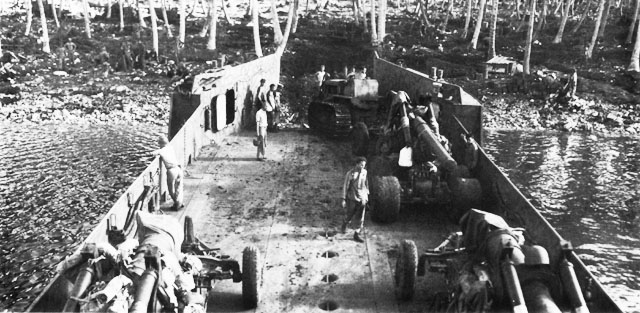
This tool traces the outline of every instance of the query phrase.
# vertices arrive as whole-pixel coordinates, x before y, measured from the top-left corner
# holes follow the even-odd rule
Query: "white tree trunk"
[[[152,39],[153,49],[154,51],[157,59],[159,55],[159,41],[158,36],[157,17],[155,12],[154,1],[152,0],[148,0],[149,2],[149,6],[150,16],[152,28]]]
[[[258,5],[257,0],[251,0],[252,14],[253,33],[254,41],[255,52],[258,57],[262,57],[263,53],[261,48],[259,28],[259,9]]]
[[[378,40],[378,38],[376,28],[376,17],[375,8],[376,10],[375,4],[375,0],[370,0],[371,8],[371,42],[372,44],[376,44]]]
[[[186,15],[185,4],[185,0],[179,0],[179,13],[180,17],[179,34],[179,41],[178,45],[181,49],[185,42],[186,34]]]
[[[112,7],[112,2],[111,0],[107,0],[106,17],[108,19],[110,19],[112,14],[111,5]]]
[[[42,0],[37,0],[38,7],[40,12],[41,25],[42,29],[42,51],[46,53],[50,53],[51,52],[49,44],[49,41],[48,28],[47,28],[45,12],[43,2]],[[27,0],[30,1],[32,0]]]
[[[233,25],[234,25],[234,23],[229,14],[226,8],[226,6],[224,2],[224,0],[221,0],[221,7],[223,12],[225,16],[225,18],[228,24]]]
[[[387,0],[380,0],[379,5],[378,26],[378,42],[383,42],[386,35],[386,22],[387,4]]]
[[[83,13],[85,25],[85,30],[87,37],[87,38],[91,38],[91,24],[89,14],[89,5],[87,0],[83,0],[82,2],[83,8]]]
[[[532,47],[533,34],[535,21],[536,5],[536,0],[531,0],[530,15],[528,26],[528,30],[527,35],[524,59],[523,64],[523,70],[524,74],[528,75],[531,73],[530,64],[530,58]]]
[[[599,30],[598,31],[598,38],[602,38],[604,35],[605,28],[606,28],[610,10],[611,5],[611,1],[607,0],[606,0],[602,18],[601,19],[601,25]]]
[[[123,0],[119,0],[119,5],[120,23],[120,31],[123,31],[124,29],[124,17],[123,4]]]
[[[456,2],[453,0],[449,0],[449,2],[446,11],[444,20],[442,23],[441,29],[442,31],[446,31],[447,23],[448,25],[449,18],[452,12],[454,2]]]
[[[141,1],[143,0],[136,0],[137,4],[137,8],[139,20],[139,23],[140,27],[145,28],[147,27],[145,20],[144,22],[142,11],[143,13],[143,5],[141,5]]]
[[[275,45],[279,45],[283,39],[283,36],[282,31],[280,27],[279,20],[277,12],[277,6],[276,4],[277,0],[272,0],[271,2],[272,20],[274,36],[274,43]]]
[[[478,42],[481,29],[482,25],[485,8],[486,4],[486,0],[480,0],[480,6],[474,32],[473,35],[471,43],[473,49],[475,50],[477,47],[477,42]]]
[[[293,0],[295,5],[294,10],[294,14],[292,20],[291,33],[295,33],[294,34],[297,32],[298,22],[298,16],[300,0]]]
[[[56,9],[55,5],[55,1],[53,0],[51,0],[51,4],[50,4],[52,11],[52,13],[57,30],[58,29],[60,28],[60,25]]]
[[[496,55],[496,30],[497,26],[498,10],[498,1],[496,0],[492,0],[492,15],[490,29],[490,45],[489,49],[488,58],[489,60],[495,57]]]
[[[282,42],[281,42],[276,51],[277,54],[282,55],[286,47],[287,42],[291,32],[293,22],[293,18],[296,13],[297,15],[297,0],[294,0],[294,2],[289,4],[291,5],[290,6],[286,24]]]
[[[593,54],[594,47],[595,47],[601,23],[605,4],[608,0],[600,0],[600,4],[598,10],[596,22],[591,41],[586,52],[586,57],[587,59],[591,59]]]
[[[640,27],[637,27],[636,34],[636,39],[633,50],[630,63],[628,70],[631,71],[640,72],[640,40],[637,39],[640,38]]]
[[[25,3],[27,17],[26,24],[25,36],[29,36],[30,34],[32,23],[33,18],[32,9],[32,5],[31,0],[26,0]]]
[[[629,31],[628,35],[625,41],[626,44],[631,44],[633,41],[634,29],[637,22],[640,9],[640,0],[635,0],[635,8],[634,13],[631,24],[630,23]]]
[[[209,36],[207,44],[207,49],[210,50],[216,50],[217,48],[216,44],[217,28],[217,22],[218,18],[217,9],[217,0],[212,0],[212,2],[210,5],[210,14],[211,16],[210,21],[209,32]]]
[[[558,32],[555,37],[553,41],[554,44],[558,44],[562,42],[564,29],[565,29],[567,20],[568,20],[570,8],[574,1],[575,0],[568,0],[565,8],[563,14],[560,26],[559,27]]]
[[[161,2],[162,8],[162,13],[166,31],[167,31],[167,37],[169,38],[173,38],[173,36],[170,23],[169,22],[166,9],[166,0],[162,0],[162,4]]]
[[[466,4],[465,23],[464,29],[461,37],[466,39],[468,35],[468,31],[470,24],[471,16],[472,12],[472,8],[473,0],[467,0]],[[519,0],[515,0],[517,1]]]

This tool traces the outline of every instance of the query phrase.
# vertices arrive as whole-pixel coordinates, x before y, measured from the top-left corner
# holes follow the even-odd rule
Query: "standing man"
[[[322,88],[327,75],[327,74],[325,71],[325,65],[321,65],[320,68],[320,70],[314,74],[314,77],[316,81],[316,84],[318,88],[318,92],[321,93],[322,93]]]
[[[565,89],[570,100],[571,100],[575,99],[575,95],[577,88],[577,81],[578,79],[577,72],[576,68],[572,68],[571,73],[571,74],[565,87]]]
[[[357,157],[355,166],[347,172],[343,186],[342,203],[342,207],[346,209],[346,215],[341,227],[341,231],[345,234],[347,226],[351,221],[355,214],[359,220],[359,224],[354,233],[354,240],[358,242],[364,242],[360,235],[360,232],[364,226],[365,208],[368,201],[369,192],[367,178],[367,171],[365,170],[366,162],[366,158],[362,157]]]
[[[268,92],[267,90],[266,98],[267,100],[265,104],[265,108],[267,116],[268,126],[268,130],[270,131],[274,129],[274,116],[276,105],[276,85],[274,84],[270,84]]]
[[[268,124],[267,119],[267,113],[262,106],[256,113],[256,128],[258,144],[257,149],[257,160],[262,161],[266,159],[265,153],[265,149],[267,144],[267,128]],[[262,158],[259,156],[262,155]]]
[[[278,132],[279,131],[279,127],[281,111],[281,97],[283,85],[279,83],[274,93],[274,132]]]
[[[155,155],[159,155],[166,169],[168,192],[173,201],[173,209],[177,210],[183,207],[183,173],[176,154],[172,147],[168,145],[169,141],[167,137],[161,134],[158,139],[158,143],[161,148],[153,153]]]
[[[263,108],[266,103],[267,100],[266,95],[267,91],[268,91],[266,86],[265,85],[266,81],[263,77],[260,81],[260,84],[256,92],[255,103],[256,108],[259,109]]]

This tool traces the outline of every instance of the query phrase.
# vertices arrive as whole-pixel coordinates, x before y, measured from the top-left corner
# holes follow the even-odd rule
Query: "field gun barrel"
[[[95,274],[95,268],[89,262],[85,262],[81,267],[78,274],[69,297],[64,306],[63,312],[75,312],[77,308],[78,301],[86,291],[93,281]]]
[[[523,292],[528,309],[532,312],[562,313],[562,312],[553,300],[548,287],[541,281],[534,280],[532,281],[528,281],[523,287]]]
[[[419,140],[428,145],[428,146],[439,162],[445,171],[450,173],[454,171],[457,166],[457,163],[441,144],[439,140],[431,130],[428,126],[426,122],[420,117],[416,117],[414,120],[414,126],[413,126]]]
[[[137,286],[135,295],[135,299],[128,312],[135,313],[143,313],[148,312],[148,306],[151,298],[155,290],[157,281],[158,279],[158,275],[155,269],[149,269],[144,272],[139,281]]]

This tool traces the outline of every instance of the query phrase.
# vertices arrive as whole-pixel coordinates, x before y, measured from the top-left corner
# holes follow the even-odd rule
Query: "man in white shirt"
[[[327,74],[325,71],[325,65],[321,65],[320,68],[320,70],[314,74],[314,75],[318,88],[321,88],[325,80]]]
[[[266,159],[265,153],[265,149],[267,144],[267,125],[268,127],[267,113],[262,106],[256,113],[256,130],[258,143],[257,150],[257,160],[261,161]]]
[[[159,155],[166,169],[168,192],[173,201],[173,209],[177,210],[183,207],[183,186],[182,182],[183,178],[183,172],[175,152],[169,144],[169,140],[166,136],[162,135],[158,137],[158,143],[161,149],[154,151],[153,155]]]
[[[354,235],[354,240],[358,242],[363,242],[360,233],[364,225],[365,207],[368,201],[369,190],[367,181],[366,158],[362,157],[358,157],[353,168],[346,173],[343,186],[342,199],[342,207],[346,209],[346,215],[341,228],[342,233],[345,233],[348,225],[354,216],[356,216],[358,222],[358,226],[355,230]]]

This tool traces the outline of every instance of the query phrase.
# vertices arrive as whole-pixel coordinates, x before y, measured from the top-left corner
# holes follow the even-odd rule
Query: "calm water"
[[[166,130],[157,126],[141,125],[97,126],[93,125],[22,125],[18,127],[0,124],[0,309],[23,310],[42,289],[59,261],[76,248],[76,244],[86,237],[102,215],[145,167],[152,157],[150,152],[156,148],[156,135]],[[605,138],[571,134],[486,131],[485,148],[494,160],[562,235],[573,243],[579,255],[626,311],[640,312],[640,227],[640,139],[613,137]]]
[[[640,190],[640,138],[614,137],[600,137],[584,135],[542,132],[486,131],[483,148],[542,213],[565,239],[570,240],[583,261],[627,312],[640,312]]]
[[[152,159],[151,153],[156,147],[157,135],[166,129],[148,125],[14,125],[0,124],[0,311],[8,309],[19,311],[24,309],[42,289],[53,273],[55,266],[62,258],[76,249],[78,244],[89,234],[92,228]]]

